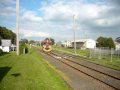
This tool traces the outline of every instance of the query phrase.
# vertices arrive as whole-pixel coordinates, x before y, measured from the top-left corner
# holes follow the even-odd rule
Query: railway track
[[[94,63],[96,62],[91,62],[85,59],[87,58],[76,55],[64,53],[63,52],[61,53],[57,51],[54,50],[54,52],[58,53],[69,56],[69,57],[79,59],[85,60],[87,62],[91,63],[104,67],[109,68],[100,64]],[[119,77],[120,77],[120,76],[119,75]]]
[[[72,61],[74,61],[82,65],[83,65],[96,70],[102,73],[107,74],[107,75],[115,78],[119,80],[120,80],[120,71],[118,70],[108,68],[108,67],[102,65],[92,62],[89,61],[84,58],[81,58],[80,56],[69,54],[63,53],[59,53],[54,51],[54,53],[57,53],[58,55],[62,55],[62,57],[70,60],[75,59]],[[110,71],[112,70],[112,72]],[[66,58],[66,56],[67,56],[67,57]],[[77,61],[78,61],[79,62],[77,62]],[[86,66],[86,64],[87,64],[87,65]],[[90,65],[92,66],[89,66]],[[97,67],[99,68],[96,68]],[[105,70],[104,71],[104,69],[105,69]]]
[[[92,68],[85,65],[83,65],[77,62],[71,60],[65,57],[59,55],[52,52],[50,53],[48,53],[46,54],[56,59],[70,67],[78,71],[79,72],[83,73],[84,74],[97,80],[98,81],[99,81],[117,90],[120,90],[120,78],[118,78],[108,74],[102,72]]]

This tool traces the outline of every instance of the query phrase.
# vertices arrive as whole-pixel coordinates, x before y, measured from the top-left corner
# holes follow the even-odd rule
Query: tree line
[[[99,36],[101,37],[98,37],[96,41],[97,41],[97,42],[96,46],[99,47],[107,47],[111,49],[111,48],[115,48],[115,44],[112,38],[110,37],[105,37]]]
[[[40,42],[33,40],[28,41],[28,39],[22,39],[21,38],[20,43],[32,44],[36,44],[34,43],[38,44],[43,45],[45,40],[49,40],[48,39],[50,40],[52,45],[56,44],[55,43],[55,40],[52,38],[45,38],[44,40]]]
[[[12,44],[15,44],[16,42],[16,34],[10,30],[5,27],[0,26],[0,46],[1,44],[1,40],[4,39],[10,39]]]
[[[103,37],[101,36],[97,38],[96,43],[96,47],[107,47],[111,49],[111,48],[115,48],[115,44],[113,39],[110,37]],[[33,44],[38,42],[33,40],[28,41],[27,39],[21,39],[20,43],[21,42],[22,43]],[[52,43],[50,44],[54,45],[55,44],[55,40],[52,38],[45,38],[42,42],[41,40],[41,44],[39,41],[39,44],[43,45],[45,40],[50,39]],[[119,43],[120,43],[120,37],[119,37],[114,40]]]
[[[5,27],[0,26],[0,46],[1,44],[1,39],[11,39],[11,43],[14,44],[16,43],[16,34],[10,30]],[[115,44],[112,38],[110,37],[105,37],[99,36],[101,37],[98,37],[96,41],[97,41],[97,42],[96,46],[99,47],[104,47],[115,48]],[[28,41],[27,39],[21,39],[20,43],[21,42],[26,43],[36,43],[35,42],[34,40],[30,40],[29,42]],[[55,40],[53,38],[49,38],[52,42],[52,46],[53,45],[55,44]],[[120,37],[118,37],[114,40],[119,43],[120,43]],[[48,38],[45,38],[45,40],[48,39]],[[43,41],[40,43],[43,44]]]

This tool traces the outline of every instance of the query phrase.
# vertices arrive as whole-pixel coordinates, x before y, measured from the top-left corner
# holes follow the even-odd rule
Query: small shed
[[[2,51],[5,52],[10,52],[11,50],[11,40],[7,39],[2,39],[1,41],[2,43],[0,47],[0,49],[4,50]]]
[[[76,40],[75,44],[76,42],[76,48],[81,49],[89,49],[96,48],[96,41],[91,39],[79,39],[81,40]],[[74,47],[74,41],[72,41],[72,47]]]

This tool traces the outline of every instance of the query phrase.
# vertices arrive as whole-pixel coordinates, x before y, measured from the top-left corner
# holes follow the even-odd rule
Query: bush
[[[0,56],[3,55],[4,51],[3,53],[2,49],[0,49]]]
[[[0,54],[1,56],[3,52],[1,48],[0,50]]]
[[[21,45],[20,43],[20,54],[24,54],[28,53],[28,48],[26,44],[22,43]]]

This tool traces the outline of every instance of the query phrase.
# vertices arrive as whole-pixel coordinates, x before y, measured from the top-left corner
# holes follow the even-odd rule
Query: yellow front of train
[[[43,45],[43,48],[42,48],[44,52],[51,52],[52,50],[52,46],[50,45],[46,46],[48,45]]]
[[[50,39],[46,39],[45,41],[44,39],[44,45],[43,43],[42,50],[45,52],[51,52],[52,50],[51,40]]]

